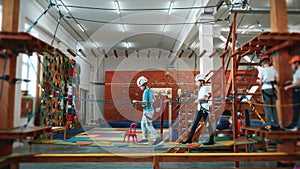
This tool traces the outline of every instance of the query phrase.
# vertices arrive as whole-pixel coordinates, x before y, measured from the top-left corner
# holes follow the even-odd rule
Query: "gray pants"
[[[276,106],[276,91],[272,89],[264,89],[263,92],[263,98],[264,104],[267,106],[264,106],[265,115],[266,119],[266,124],[269,125],[274,125],[279,126],[277,111]]]
[[[141,126],[143,137],[143,139],[148,139],[147,130],[156,138],[160,137],[159,136],[155,129],[154,128],[152,122],[153,121],[152,118],[154,113],[154,109],[153,111],[146,111],[148,112],[143,111],[143,114],[141,122]]]

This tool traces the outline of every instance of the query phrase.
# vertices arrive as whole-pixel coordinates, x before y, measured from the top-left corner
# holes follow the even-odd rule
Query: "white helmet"
[[[148,79],[146,77],[142,76],[137,79],[137,83],[138,87],[140,87],[146,83],[147,81],[148,83]]]
[[[200,80],[205,81],[205,76],[201,74],[199,74],[195,77],[195,81],[202,81]]]

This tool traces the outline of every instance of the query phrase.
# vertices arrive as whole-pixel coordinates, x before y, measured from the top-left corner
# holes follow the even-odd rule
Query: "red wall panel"
[[[152,88],[172,88],[172,109],[178,105],[177,101],[178,101],[177,91],[180,85],[182,91],[186,90],[190,92],[194,91],[194,76],[195,76],[193,71],[174,71],[154,70],[149,71],[106,71],[105,78],[105,93],[104,114],[106,121],[121,120],[125,120],[140,121],[142,113],[142,108],[139,106],[135,107],[131,102],[133,100],[141,100],[143,91],[136,85],[136,81],[138,77],[143,76],[147,77],[149,80],[149,86]],[[164,111],[164,120],[168,120],[168,104],[165,104]],[[177,112],[175,110],[172,114],[172,119],[175,120],[177,116]],[[155,120],[160,120],[157,114],[153,117],[157,119]],[[200,72],[194,72],[197,74]]]

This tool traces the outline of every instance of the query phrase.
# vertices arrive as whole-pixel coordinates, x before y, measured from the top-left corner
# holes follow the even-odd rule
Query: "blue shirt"
[[[147,101],[145,102],[147,103],[142,105],[145,112],[146,111],[152,111],[154,110],[153,107],[154,98],[153,93],[150,89],[145,89],[143,93],[142,101]]]

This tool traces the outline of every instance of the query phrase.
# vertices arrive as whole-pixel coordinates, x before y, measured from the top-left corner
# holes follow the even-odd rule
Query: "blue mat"
[[[78,141],[91,141],[91,138],[89,137],[75,137],[65,140],[67,142],[76,143]]]

